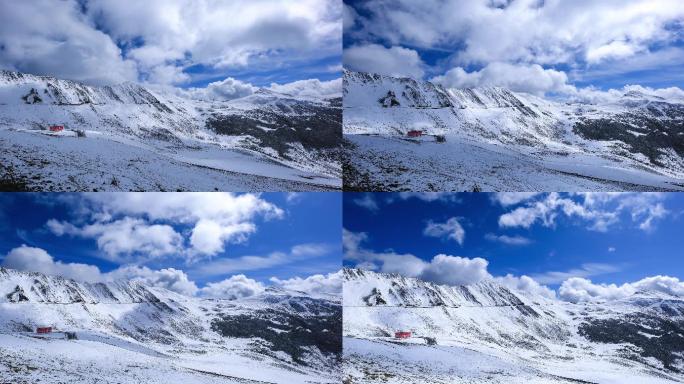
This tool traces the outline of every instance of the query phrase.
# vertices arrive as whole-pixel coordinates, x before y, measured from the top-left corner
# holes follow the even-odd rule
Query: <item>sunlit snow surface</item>
[[[334,157],[341,127],[338,109],[331,100],[300,99],[284,94],[262,92],[234,101],[200,101],[177,96],[161,90],[153,91],[134,84],[125,84],[109,87],[93,87],[69,81],[0,70],[0,180],[9,180],[33,190],[125,191],[129,190],[200,191],[224,190],[261,191],[340,189],[341,183],[339,159]],[[209,125],[208,121],[221,121],[221,129],[233,127],[228,131],[220,132]],[[63,132],[51,132],[46,129],[52,124],[67,125]],[[269,130],[248,131],[256,123],[269,126]],[[303,145],[301,140],[313,140],[314,144]],[[77,137],[76,131],[82,131],[86,136]],[[329,133],[337,130],[335,138]]]
[[[338,383],[342,379],[337,354],[324,353],[315,346],[303,346],[298,361],[281,348],[273,347],[272,341],[246,335],[242,337],[223,335],[216,331],[214,324],[217,319],[237,317],[244,320],[240,328],[263,327],[257,320],[265,320],[287,337],[299,327],[308,327],[316,316],[325,317],[339,311],[339,297],[314,297],[298,292],[270,290],[254,297],[238,300],[200,299],[187,297],[159,288],[152,288],[136,282],[118,282],[105,284],[84,284],[65,279],[34,273],[26,273],[0,268],[0,382],[15,383],[251,383]],[[56,330],[48,336],[33,333],[38,326],[51,326]],[[64,332],[75,332],[77,340],[66,340]],[[309,330],[323,339],[332,333]]]
[[[347,71],[344,80],[344,133],[347,144],[345,148],[345,189],[360,190],[469,191],[475,189],[490,191],[677,190],[684,190],[684,158],[675,151],[684,143],[684,105],[681,100],[663,100],[646,94],[626,95],[616,101],[599,105],[569,104],[545,100],[529,94],[515,93],[503,88],[486,88],[449,90],[427,82]],[[577,123],[588,124],[596,121],[608,121],[599,128],[586,129],[590,133],[599,132],[613,122],[617,127],[605,132],[607,137],[620,136],[629,143],[617,139],[595,140],[581,136],[575,128]],[[408,130],[421,130],[425,136],[416,139],[407,137]],[[396,101],[394,106],[386,107],[380,101],[389,97]],[[659,153],[652,162],[643,152]],[[645,141],[648,133],[654,141]]]
[[[586,339],[579,330],[583,324],[598,320],[612,319],[634,321],[630,316],[682,325],[684,300],[648,292],[628,299],[605,303],[573,304],[511,291],[493,282],[487,282],[461,287],[440,286],[403,277],[356,270],[345,270],[344,301],[344,375],[347,382],[370,383],[601,383],[672,383],[684,380],[681,370],[684,366],[681,352],[674,352],[676,363],[668,369],[657,359],[642,355],[639,347],[628,343],[602,343]],[[629,323],[635,330],[640,327],[655,340],[668,331],[647,328],[648,320],[638,321]],[[393,337],[395,331],[411,331],[413,337],[399,341]],[[675,308],[675,315],[662,309],[666,307]],[[618,332],[617,327],[608,331]]]

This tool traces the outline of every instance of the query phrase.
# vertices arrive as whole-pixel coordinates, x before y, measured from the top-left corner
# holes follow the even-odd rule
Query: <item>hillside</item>
[[[269,383],[339,382],[339,360],[341,352],[341,310],[338,299],[314,297],[301,293],[271,288],[259,295],[239,300],[205,299],[185,296],[134,281],[88,284],[58,277],[0,268],[0,368],[0,381],[23,383],[64,381],[90,383],[96,377],[106,383],[139,382],[203,382]],[[51,326],[56,331],[44,338],[35,333],[36,327]],[[76,338],[68,341],[64,332],[73,332]]]
[[[263,89],[244,98],[227,101],[198,100],[157,89],[153,90],[133,83],[95,87],[72,81],[0,70],[0,145],[3,149],[0,159],[0,178],[8,189],[51,190],[189,190],[193,191],[230,190],[310,190],[339,188],[341,183],[338,153],[341,131],[341,110],[337,99],[300,98]],[[49,132],[49,125],[65,125],[65,131]]]
[[[477,188],[486,191],[552,190],[684,190],[684,101],[678,99],[668,100],[641,92],[628,92],[614,100],[598,104],[564,103],[496,87],[465,89],[449,89],[425,81],[346,71],[344,79],[344,120],[345,148],[344,161],[345,190],[430,190],[467,191]],[[423,137],[409,138],[406,134],[412,130],[422,131]]]
[[[492,280],[468,286],[442,286],[412,278],[346,268],[344,290],[344,369],[347,382],[436,382],[445,383],[516,382],[611,383],[616,382],[655,383],[680,382],[684,379],[684,338],[684,299],[651,292],[641,292],[626,299],[607,302],[574,304],[511,290]],[[396,331],[411,331],[412,338],[399,340],[393,337]]]

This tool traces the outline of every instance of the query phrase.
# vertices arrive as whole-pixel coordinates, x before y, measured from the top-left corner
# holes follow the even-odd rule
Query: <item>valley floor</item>
[[[57,191],[215,191],[307,191],[340,189],[340,179],[295,169],[267,158],[236,149],[223,149],[211,144],[176,145],[163,148],[117,139],[98,132],[87,131],[87,137],[81,138],[66,134],[53,135],[35,131],[11,129],[0,129],[0,190]]]
[[[507,356],[503,353],[489,353],[475,350],[447,342],[443,345],[426,345],[422,339],[415,339],[401,342],[388,338],[360,338],[344,337],[344,380],[345,384],[364,383],[388,383],[393,384],[424,383],[456,384],[497,383],[528,383],[533,384],[550,383],[580,383],[611,384],[642,383],[647,384],[679,382],[677,377],[660,374],[656,376],[656,371],[643,372],[636,368],[616,362],[608,362],[602,359],[590,359],[567,361],[560,361],[549,359],[534,362]]]
[[[409,140],[400,137],[353,134],[345,135],[344,190],[391,191],[550,191],[684,191],[684,180],[661,175],[645,167],[639,167],[615,158],[600,157],[583,152],[569,153],[537,152],[523,153],[514,151],[501,145],[483,143],[456,136],[448,136],[446,142],[438,143],[432,138]]]
[[[42,382],[53,383],[157,383],[161,384],[176,383],[225,383],[256,384],[279,383],[338,383],[339,378],[320,375],[313,371],[295,367],[289,364],[246,352],[236,345],[234,350],[228,346],[222,349],[176,351],[172,350],[161,352],[143,345],[110,336],[78,332],[79,340],[39,339],[20,334],[0,334],[0,383],[26,384]]]

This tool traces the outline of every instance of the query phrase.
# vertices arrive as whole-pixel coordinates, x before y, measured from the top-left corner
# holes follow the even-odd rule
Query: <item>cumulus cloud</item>
[[[545,69],[537,64],[525,65],[496,62],[487,65],[479,71],[466,72],[462,67],[453,68],[445,73],[432,79],[433,82],[440,84],[447,88],[470,88],[494,86],[507,88],[513,91],[529,93],[542,96],[547,93],[559,93],[564,94],[576,92],[576,88],[568,83],[568,76],[564,72],[551,69]]]
[[[197,290],[195,283],[189,280],[187,275],[183,271],[172,268],[153,270],[147,267],[131,266],[124,266],[105,273],[101,272],[99,268],[93,265],[78,263],[66,263],[56,260],[46,251],[40,248],[23,245],[12,250],[3,258],[2,266],[8,268],[24,271],[37,272],[49,275],[57,275],[83,282],[107,282],[121,279],[132,280],[139,280],[150,286],[160,287],[186,295],[194,295]]]
[[[4,5],[0,17],[0,64],[3,68],[42,75],[51,75],[99,84],[138,80],[135,61],[122,58],[120,49],[108,35],[92,27],[88,20],[82,16],[75,1],[61,1],[40,0],[28,2],[14,2]]]
[[[417,51],[410,49],[396,46],[388,48],[377,44],[352,46],[344,50],[343,57],[345,68],[356,71],[377,73],[391,76],[402,77],[422,78],[424,74],[424,64]]]
[[[343,27],[345,31],[351,28],[355,25],[355,20],[358,16],[357,12],[351,7],[345,4],[343,4]]]
[[[516,205],[520,203],[531,199],[535,197],[541,193],[534,192],[499,192],[490,194],[492,200],[505,207],[507,206]]]
[[[465,235],[465,231],[459,222],[457,217],[453,217],[442,223],[436,223],[430,220],[422,233],[426,236],[451,239],[457,242],[461,245],[463,245]]]
[[[379,208],[378,204],[372,194],[368,193],[367,193],[360,197],[353,199],[354,204],[355,204],[366,209],[370,211],[377,211]]]
[[[147,286],[159,287],[188,296],[192,296],[196,294],[198,290],[197,286],[193,281],[189,280],[188,276],[184,271],[173,268],[166,268],[159,270],[153,270],[147,267],[133,266],[124,266],[105,274],[104,280],[116,280],[121,279],[142,281]]]
[[[509,245],[527,245],[531,243],[531,240],[522,236],[518,235],[513,236],[503,235],[496,235],[492,233],[485,234],[485,239],[490,240],[488,241],[498,242]]]
[[[287,289],[305,292],[311,294],[322,294],[341,295],[343,280],[342,271],[331,273],[325,275],[321,274],[312,275],[305,278],[295,277],[289,279],[283,280],[273,277],[269,280],[275,285]]]
[[[654,223],[668,214],[662,202],[666,195],[655,193],[642,193],[638,194],[626,193],[591,193],[563,196],[557,193],[551,193],[542,198],[528,200],[521,206],[500,216],[498,222],[500,227],[519,227],[528,228],[539,221],[543,226],[553,227],[559,214],[571,218],[578,218],[587,222],[588,229],[603,232],[607,231],[611,226],[619,222],[622,214],[628,214],[637,227],[645,231],[653,230]]]
[[[355,261],[358,268],[370,270],[377,270],[384,273],[395,273],[409,277],[414,277],[440,284],[459,285],[476,283],[491,276],[487,270],[488,262],[481,258],[469,258],[442,254],[438,254],[428,261],[422,259],[412,254],[402,254],[391,251],[377,252],[364,248],[362,243],[367,240],[367,235],[363,233],[356,233],[343,229],[343,249],[345,259]]]
[[[79,207],[80,220],[88,220],[92,223],[78,226],[71,223],[51,220],[46,225],[56,235],[66,234],[94,238],[106,257],[114,261],[125,261],[124,257],[134,255],[146,255],[150,257],[183,256],[189,262],[223,252],[226,244],[243,242],[258,229],[255,222],[259,217],[267,220],[281,218],[284,213],[282,209],[254,194],[210,193],[187,193],[179,194],[157,193],[137,193],[115,194],[94,193],[85,195],[71,204]],[[190,235],[177,233],[169,224],[155,224],[159,221],[191,226]]]
[[[60,261],[55,261],[51,255],[41,248],[31,247],[22,244],[21,246],[13,249],[4,257],[2,264],[3,267],[25,271],[38,272],[45,274],[62,276],[83,281],[98,281],[101,277],[100,270],[95,266],[79,263],[64,263]]]
[[[261,283],[253,279],[247,277],[243,274],[238,274],[219,282],[209,283],[198,292],[201,296],[233,300],[251,296],[261,293],[265,290],[265,286]]]
[[[439,284],[456,285],[464,285],[477,283],[492,276],[487,271],[488,262],[482,258],[469,258],[439,254],[434,257],[425,267],[419,277],[424,280],[431,281]]]
[[[426,202],[449,202],[456,203],[460,202],[458,194],[446,192],[400,192],[391,196],[397,196],[399,200],[403,200],[416,199]],[[391,198],[387,200],[392,203],[395,199]]]
[[[232,258],[222,258],[210,261],[206,261],[193,268],[192,272],[202,276],[213,276],[230,274],[238,272],[250,271],[283,265],[297,261],[305,260],[323,256],[332,252],[333,248],[327,244],[314,243],[294,245],[289,252],[272,252],[266,255],[250,255]]]
[[[635,282],[627,283],[621,285],[611,284],[596,284],[587,279],[578,277],[571,278],[563,282],[559,290],[559,296],[564,300],[572,302],[580,302],[603,301],[615,300],[628,297],[639,291],[644,291],[657,292],[669,295],[678,296],[684,296],[684,283],[675,277],[658,275],[642,279]]]
[[[187,81],[191,77],[182,70],[199,64],[216,71],[255,66],[266,69],[291,67],[299,63],[339,55],[341,50],[342,6],[337,0],[303,0],[294,5],[289,2],[270,0],[256,2],[244,0],[227,1],[213,0],[152,0],[132,3],[113,0],[63,1],[39,0],[14,4],[4,8],[0,18],[0,42],[3,47],[2,64],[22,71],[96,82],[115,82],[141,78],[151,82],[176,83]]]
[[[550,271],[538,274],[532,276],[535,280],[542,284],[557,284],[571,278],[582,277],[588,277],[616,272],[620,270],[620,267],[615,265],[600,263],[584,263],[579,267],[564,271]]]
[[[47,226],[56,236],[69,235],[96,239],[98,248],[104,252],[103,256],[108,260],[121,263],[131,261],[135,257],[141,257],[149,259],[178,254],[182,251],[182,237],[169,225],[148,224],[143,220],[126,217],[120,220],[109,222],[99,222],[78,227],[70,223],[52,219],[47,222]]]
[[[224,80],[210,83],[204,88],[192,88],[187,90],[186,92],[189,97],[201,100],[231,100],[247,96],[253,94],[258,88],[248,83],[243,82],[233,78],[229,77]]]
[[[326,99],[327,98],[342,97],[342,79],[338,78],[330,81],[321,81],[318,79],[311,79],[295,81],[290,83],[280,84],[272,83],[268,89],[276,92],[283,93],[298,97],[306,97]]]
[[[111,282],[120,280],[139,281],[147,286],[163,288],[187,296],[198,296],[228,299],[237,299],[254,295],[262,292],[266,289],[266,285],[242,274],[234,275],[221,281],[208,283],[204,288],[198,288],[195,282],[191,280],[185,271],[171,267],[155,270],[145,266],[131,265],[125,265],[108,272],[102,272],[97,266],[79,263],[66,263],[56,260],[44,249],[23,245],[11,250],[2,260],[1,267],[19,270],[60,276],[82,282],[96,283],[101,282]],[[312,275],[304,278],[296,277],[284,280],[274,277],[270,279],[273,285],[314,294],[340,294],[342,285],[342,271],[333,273]],[[293,248],[290,254],[294,257],[305,257],[320,253],[322,246],[313,244],[304,244]]]
[[[510,274],[505,275],[507,276],[497,277],[493,279],[508,288],[513,290],[547,298],[552,299],[556,299],[556,292],[544,285],[539,284],[536,280],[528,276],[524,275],[518,277]]]
[[[684,17],[684,6],[676,0],[625,0],[618,3],[543,1],[483,1],[451,0],[417,3],[411,0],[376,0],[356,7],[360,12],[350,10],[344,36],[353,42],[378,42],[395,47],[403,47],[452,52],[449,58],[430,69],[444,74],[434,79],[450,87],[499,86],[539,95],[552,92],[571,98],[603,97],[598,90],[575,89],[567,80],[588,82],[594,79],[606,79],[610,76],[647,71],[677,71],[683,55],[676,42],[680,39],[681,21]]]
[[[388,41],[395,44],[432,48],[463,47],[454,60],[460,64],[506,62],[516,62],[546,64],[574,63],[578,57],[593,63],[603,61],[634,57],[656,43],[666,45],[677,39],[677,34],[670,26],[684,18],[684,7],[676,0],[626,0],[620,2],[620,12],[615,12],[615,7],[599,2],[573,2],[569,4],[556,1],[539,2],[535,1],[495,2],[459,0],[442,1],[438,6],[431,2],[416,3],[410,0],[378,0],[364,5],[364,18],[356,18],[355,34],[362,37]]]

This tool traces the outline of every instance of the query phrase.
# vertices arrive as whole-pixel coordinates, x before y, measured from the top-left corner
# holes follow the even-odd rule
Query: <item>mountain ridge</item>
[[[511,290],[495,282],[480,283],[464,286],[475,298],[484,297],[496,305],[490,306],[482,300],[474,306],[472,300],[460,301],[464,305],[444,306],[436,302],[421,306],[389,305],[365,302],[365,298],[380,293],[388,303],[394,297],[389,291],[404,292],[397,297],[430,297],[435,292],[462,298],[463,286],[443,286],[418,279],[346,268],[344,278],[344,325],[345,349],[345,378],[378,383],[384,375],[415,380],[443,380],[447,377],[472,377],[473,382],[505,382],[512,376],[526,377],[533,382],[557,381],[562,382],[608,382],[624,378],[627,372],[639,381],[672,382],[684,379],[684,347],[679,346],[684,337],[677,336],[684,331],[684,298],[640,293],[629,298],[599,303],[570,303]],[[405,341],[393,339],[396,331],[411,331],[413,336]],[[422,356],[452,356],[443,363],[433,364]],[[470,365],[461,363],[475,358],[481,369],[473,374]],[[559,376],[553,380],[549,375]]]

